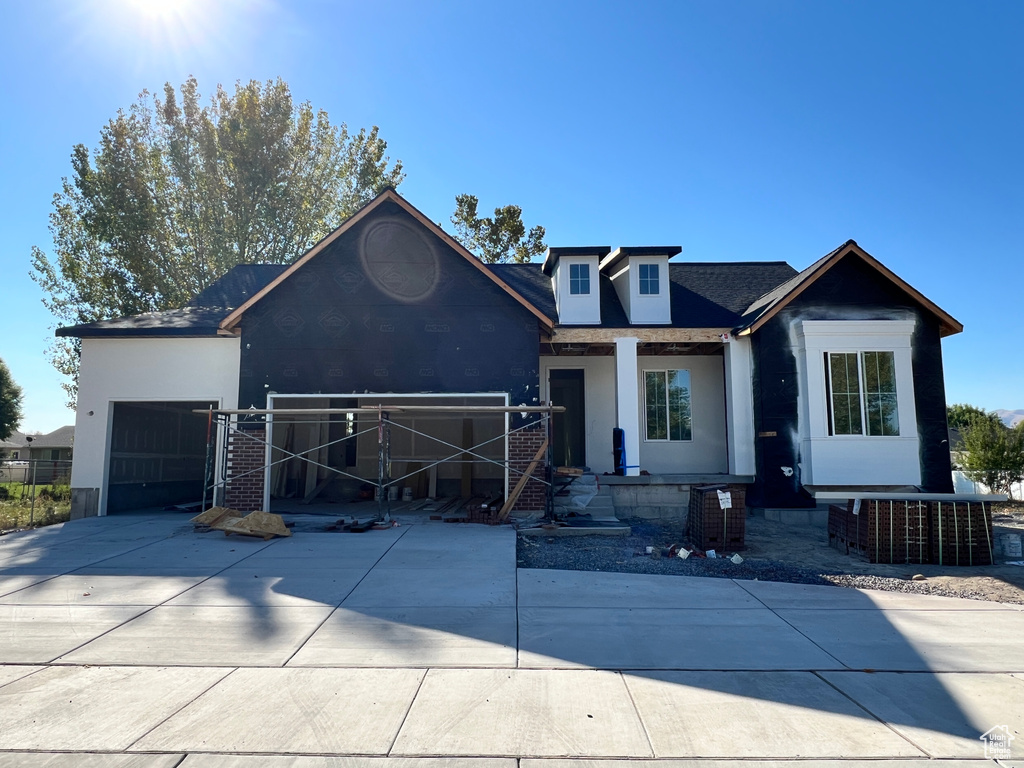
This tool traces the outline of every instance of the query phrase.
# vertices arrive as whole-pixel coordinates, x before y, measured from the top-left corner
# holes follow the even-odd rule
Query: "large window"
[[[638,273],[639,277],[639,293],[642,295],[658,295],[660,291],[659,280],[659,265],[655,264],[640,264]]]
[[[644,371],[644,384],[646,423],[646,440],[651,440],[687,441],[692,439],[690,380],[690,372],[685,370]]]
[[[590,279],[589,264],[569,264],[569,271],[570,294],[577,295],[586,295],[590,293]]]
[[[899,426],[894,355],[893,351],[866,351],[862,352],[825,353],[826,383],[828,389],[829,435],[899,436]]]

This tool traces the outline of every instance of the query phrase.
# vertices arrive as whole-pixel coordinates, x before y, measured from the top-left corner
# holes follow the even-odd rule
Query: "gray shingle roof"
[[[220,322],[228,312],[227,308],[185,307],[180,309],[149,313],[60,328],[56,332],[56,336],[73,337],[173,336],[216,336]]]
[[[797,274],[786,262],[770,262],[695,262],[669,263],[669,276],[673,313],[671,326],[689,328],[735,327],[749,306],[759,298]],[[488,268],[543,312],[553,318],[557,318],[550,278],[543,275],[538,264],[496,264]],[[601,276],[602,326],[612,328],[629,327],[628,318],[609,279]]]
[[[669,278],[673,311],[671,327],[735,327],[753,319],[786,294],[799,277],[794,269],[784,262],[694,262],[669,263]],[[221,320],[287,269],[287,265],[264,264],[260,265],[238,265],[198,295],[184,308],[90,323],[58,329],[57,336],[101,337],[146,336],[216,336]],[[558,320],[550,278],[544,275],[540,263],[487,265],[491,271],[546,316]],[[617,328],[629,327],[628,318],[609,279],[601,275],[602,327]]]
[[[135,336],[217,336],[220,321],[284,271],[288,265],[276,264],[247,264],[237,265],[195,297],[184,308],[143,314],[61,328],[57,330],[57,336],[102,337]]]
[[[849,240],[824,256],[805,269],[755,300],[745,309],[738,323],[739,328],[748,327],[769,311],[818,270],[820,266],[826,262],[839,251],[854,241]]]
[[[5,441],[0,441],[0,448],[64,448],[73,446],[75,426],[68,425],[59,428],[49,433],[29,435],[15,430]],[[32,438],[31,443],[27,440],[28,436]]]
[[[279,264],[248,264],[246,265],[237,265],[195,297],[188,305],[196,307],[213,307],[234,309],[240,306],[288,268],[289,265]]]

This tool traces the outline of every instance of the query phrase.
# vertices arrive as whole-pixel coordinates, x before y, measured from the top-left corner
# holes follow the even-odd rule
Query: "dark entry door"
[[[556,466],[585,466],[586,462],[585,447],[586,443],[585,423],[584,371],[580,369],[558,369],[549,371],[549,390],[552,404],[566,407],[566,412],[555,414],[553,420],[553,460]]]

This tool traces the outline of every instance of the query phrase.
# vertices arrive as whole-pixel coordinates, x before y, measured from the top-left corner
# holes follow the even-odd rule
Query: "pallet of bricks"
[[[929,503],[931,508],[931,562],[941,565],[958,565],[963,566],[994,564],[992,511],[989,502],[973,501],[956,501],[940,502],[934,501]]]
[[[688,517],[688,535],[693,544],[703,550],[714,550],[718,552],[733,552],[745,549],[745,522],[746,516],[745,487],[740,485],[717,484],[691,487]]]
[[[866,545],[866,525],[862,535],[860,529],[860,516],[852,513],[853,501],[848,506],[836,505],[829,505],[828,528],[829,545],[841,550],[845,549],[845,553],[849,555],[851,551],[864,552]]]
[[[849,501],[848,506],[830,505],[828,531],[830,544],[866,555],[871,563],[896,564],[988,565],[993,563],[992,516],[988,502],[944,502],[894,499],[888,500],[872,500]]]
[[[931,562],[930,509],[928,502],[913,500],[883,500],[871,499],[851,502],[847,524],[853,527],[853,532],[848,528],[848,541],[852,542],[849,546],[865,553],[871,563],[894,564],[898,563],[923,564]],[[850,518],[860,518],[854,521]]]

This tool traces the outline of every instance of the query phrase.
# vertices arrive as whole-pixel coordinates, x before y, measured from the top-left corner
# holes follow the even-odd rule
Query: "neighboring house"
[[[8,461],[26,462],[35,461],[35,478],[38,483],[45,484],[62,481],[67,482],[69,471],[69,462],[73,459],[74,426],[65,426],[46,434],[27,434],[16,431],[11,434],[6,441],[0,442],[0,459]],[[25,466],[16,476],[12,474],[15,479],[31,480],[33,476],[32,470]]]
[[[4,441],[0,442],[0,452],[4,452],[6,459],[23,461],[32,460],[57,461],[70,461],[72,458],[75,430],[74,426],[65,426],[46,434],[28,434],[15,431]]]
[[[0,440],[0,460],[9,459],[13,460],[17,459],[21,449],[21,444],[17,438],[18,433],[14,432],[5,440]]]
[[[679,246],[550,248],[543,264],[484,265],[393,190],[382,193],[293,264],[237,266],[184,308],[60,329],[57,334],[82,339],[73,506],[79,516],[198,499],[201,494],[208,419],[191,411],[200,408],[342,408],[383,403],[529,405],[552,401],[568,408],[556,421],[553,461],[626,476],[618,482],[686,486],[715,479],[749,484],[748,504],[775,507],[812,507],[815,490],[917,487],[933,492],[952,491],[940,340],[963,327],[850,240],[800,273],[784,262],[671,263]],[[317,450],[318,460],[362,477],[376,477],[376,440],[362,437],[342,449],[340,439],[361,429],[358,419],[275,417],[270,443],[293,452]],[[268,498],[309,494],[321,476],[280,465],[247,476],[246,492],[227,501],[255,508]],[[507,428],[501,419],[481,416],[434,421],[448,443],[466,447]],[[437,488],[505,490],[509,479],[484,467],[439,469]],[[409,472],[436,460],[439,452],[422,440],[394,438],[392,459]],[[543,437],[528,430],[490,445],[498,460],[518,461],[533,454]],[[246,462],[265,460],[262,447],[244,456],[236,445],[217,460],[230,476]],[[507,421],[513,429],[525,423],[516,415]]]

